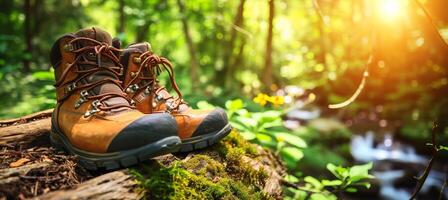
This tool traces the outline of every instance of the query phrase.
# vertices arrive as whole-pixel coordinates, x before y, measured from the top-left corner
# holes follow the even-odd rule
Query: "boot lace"
[[[183,104],[187,104],[183,100],[182,94],[175,80],[174,71],[172,63],[167,59],[163,57],[156,55],[149,51],[143,53],[136,59],[140,61],[140,65],[138,70],[136,73],[137,75],[132,78],[126,88],[130,89],[134,91],[140,89],[145,88],[145,94],[149,95],[153,91],[155,95],[155,101],[160,102],[166,102],[166,112],[171,112],[178,109]],[[162,91],[167,89],[163,86],[159,86],[157,77],[163,70],[164,68],[168,73],[172,87],[177,94],[177,98],[170,95],[168,97],[164,97],[161,95],[157,95]],[[140,78],[144,84],[140,86],[137,84],[131,84],[138,78]],[[143,75],[143,70],[148,70],[150,75],[151,76],[147,76]]]
[[[76,57],[73,63],[69,63],[66,69],[62,72],[61,76],[54,86],[57,88],[64,87],[64,97],[58,100],[59,103],[65,100],[76,91],[80,91],[80,99],[74,104],[76,110],[79,107],[85,102],[93,100],[91,108],[85,113],[84,117],[88,117],[101,111],[109,111],[113,109],[124,108],[134,108],[134,102],[124,92],[119,93],[115,92],[111,92],[100,94],[96,94],[88,91],[99,85],[106,83],[111,83],[119,87],[123,91],[122,83],[119,79],[123,72],[123,67],[119,61],[119,58],[115,55],[121,52],[121,50],[109,45],[90,38],[83,37],[79,37],[70,41],[66,46],[67,50],[76,54]],[[110,73],[113,77],[108,77],[92,82],[81,81],[96,73],[101,71]],[[125,99],[131,104],[123,104],[107,105],[102,102],[115,97],[120,97]],[[95,45],[87,45],[77,49],[73,49],[73,43],[83,41],[92,43]],[[71,70],[78,75],[74,80],[64,83],[64,81]],[[113,62],[113,66],[104,66],[102,62],[102,56],[106,57]],[[96,56],[96,61],[92,61],[84,57],[86,56],[92,58]],[[92,66],[91,68],[83,69],[79,65],[88,66]]]

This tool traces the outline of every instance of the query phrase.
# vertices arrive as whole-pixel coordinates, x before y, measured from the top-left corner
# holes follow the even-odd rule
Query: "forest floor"
[[[221,142],[204,150],[188,153],[161,156],[128,169],[124,169],[116,171],[89,171],[77,164],[76,157],[67,154],[52,147],[49,138],[51,110],[41,112],[15,119],[0,121],[0,199],[24,199],[28,198],[45,199],[111,199],[138,199],[142,197],[170,198],[203,196],[214,198],[236,197],[242,199],[255,197],[260,199],[281,198],[282,188],[282,178],[285,172],[283,165],[270,151],[243,140],[237,133],[233,132]]]

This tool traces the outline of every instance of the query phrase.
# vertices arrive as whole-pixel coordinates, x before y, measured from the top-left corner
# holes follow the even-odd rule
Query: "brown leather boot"
[[[57,104],[52,117],[52,129],[51,140],[54,145],[65,148],[68,152],[77,156],[81,164],[88,169],[95,170],[100,168],[111,169],[128,166],[155,156],[176,151],[179,149],[180,140],[177,134],[177,123],[170,114],[156,114],[146,115],[135,109],[131,99],[123,92],[119,78],[122,74],[123,68],[118,59],[120,51],[118,46],[112,46],[111,36],[106,32],[98,28],[82,29],[74,34],[68,34],[59,38],[53,46],[51,54],[51,62],[55,70]]]
[[[123,86],[128,94],[136,103],[137,109],[144,113],[170,113],[175,117],[178,127],[178,134],[182,141],[181,149],[178,151],[185,152],[206,147],[215,143],[224,137],[231,131],[231,127],[228,121],[227,116],[224,110],[220,108],[212,110],[195,110],[191,108],[183,101],[181,92],[175,82],[172,64],[165,58],[152,54],[149,43],[139,43],[130,46],[123,51],[120,61],[125,68],[125,72],[123,78]],[[164,69],[169,73],[171,84],[179,97],[174,97],[162,86],[158,85],[157,75]]]

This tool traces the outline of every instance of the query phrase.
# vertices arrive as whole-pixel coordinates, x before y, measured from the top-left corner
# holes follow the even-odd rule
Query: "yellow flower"
[[[254,102],[260,104],[258,105],[265,106],[267,104],[269,97],[269,96],[263,93],[259,93],[253,100]]]
[[[270,101],[274,106],[283,105],[285,102],[285,100],[283,96],[272,96],[270,99]]]

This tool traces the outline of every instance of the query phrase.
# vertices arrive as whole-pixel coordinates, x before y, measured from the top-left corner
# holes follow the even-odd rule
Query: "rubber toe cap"
[[[200,135],[209,134],[220,130],[225,127],[228,123],[228,120],[226,112],[221,108],[216,108],[207,115],[195,131],[192,136],[196,136]]]
[[[177,136],[177,126],[176,122],[170,114],[162,113],[160,114],[152,114],[146,115],[136,120],[123,129],[112,141],[108,148],[108,152],[112,152],[123,151],[133,149],[153,143],[168,137]]]

